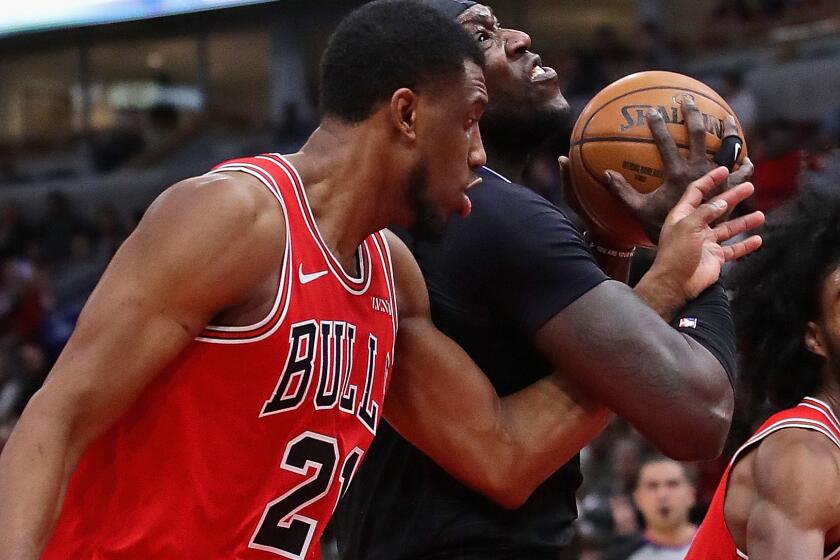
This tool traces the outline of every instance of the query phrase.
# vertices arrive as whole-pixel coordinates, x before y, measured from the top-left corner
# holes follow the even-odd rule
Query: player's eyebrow
[[[498,25],[498,20],[492,12],[476,12],[471,14],[460,23],[463,25],[479,25],[491,29],[495,29]]]

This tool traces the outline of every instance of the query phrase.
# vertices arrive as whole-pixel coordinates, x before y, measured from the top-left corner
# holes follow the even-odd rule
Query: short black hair
[[[798,199],[772,213],[761,233],[764,240],[763,247],[737,264],[729,284],[734,291],[733,307],[741,354],[741,363],[738,396],[752,422],[762,419],[755,416],[795,406],[803,397],[813,394],[820,387],[822,359],[806,348],[805,337],[808,322],[820,320],[822,288],[827,277],[840,263],[840,192],[805,188]]]
[[[321,114],[352,123],[361,122],[370,116],[379,104],[388,101],[397,89],[405,87],[418,91],[426,85],[435,84],[457,79],[464,75],[464,62],[470,60],[484,68],[484,57],[476,42],[455,22],[446,18],[437,11],[414,0],[379,0],[366,4],[354,11],[343,20],[331,37],[321,60]]]

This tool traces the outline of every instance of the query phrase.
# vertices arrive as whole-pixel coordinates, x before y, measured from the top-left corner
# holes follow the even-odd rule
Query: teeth
[[[533,79],[541,75],[545,74],[545,72],[543,68],[539,66],[537,66],[532,70],[531,77]]]

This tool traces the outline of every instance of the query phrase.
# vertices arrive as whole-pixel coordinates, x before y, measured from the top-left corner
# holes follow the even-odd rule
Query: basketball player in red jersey
[[[368,3],[344,21],[332,38],[322,63],[322,124],[299,153],[287,157],[271,154],[224,163],[207,175],[182,182],[162,194],[115,257],[80,317],[76,330],[42,390],[30,402],[0,459],[0,559],[87,558],[316,558],[320,534],[376,432],[398,347],[397,376],[411,378],[393,402],[411,440],[424,440],[427,449],[473,487],[488,493],[555,464],[566,445],[570,457],[603,426],[607,415],[574,405],[551,377],[500,401],[492,386],[462,350],[432,326],[423,278],[406,248],[391,236],[376,232],[393,221],[422,231],[454,212],[470,212],[465,192],[485,157],[477,124],[487,100],[480,51],[457,25],[424,6],[406,1]],[[700,204],[701,197],[726,177],[720,170],[698,183],[673,229],[695,246],[696,261],[716,260],[724,236],[707,225],[722,214],[727,204]],[[750,193],[747,187],[722,199],[732,206]],[[675,260],[692,278],[699,263]],[[748,251],[742,244],[729,250],[730,258]]]
[[[840,327],[840,199],[836,192],[804,191],[800,200],[777,214],[765,230],[765,248],[738,267],[735,307],[742,352],[742,386],[753,407],[768,404],[777,410],[736,453],[723,476],[706,517],[686,558],[693,560],[735,560],[742,557],[757,560],[810,560],[840,558]]]

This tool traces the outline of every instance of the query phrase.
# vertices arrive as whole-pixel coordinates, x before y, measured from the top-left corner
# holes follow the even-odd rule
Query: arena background
[[[341,16],[361,2],[334,0],[279,0],[266,2],[113,0],[30,0],[0,14],[0,448],[29,397],[36,391],[73,328],[76,317],[111,255],[135,224],[150,201],[167,186],[227,158],[266,151],[293,152],[317,123],[317,64],[325,41]],[[840,167],[835,147],[840,130],[840,4],[834,0],[496,0],[491,3],[505,26],[528,31],[545,64],[556,68],[574,111],[579,111],[596,91],[619,76],[644,69],[669,69],[691,74],[718,88],[740,116],[756,168],[754,207],[768,211],[804,188],[836,188]],[[579,495],[582,558],[598,559],[615,539],[640,529],[629,493],[640,459],[650,448],[622,421],[617,421],[583,453],[585,483]],[[555,156],[568,150],[568,130],[562,130],[529,166],[528,179],[552,200],[560,200]],[[699,495],[698,518],[719,478],[726,456],[716,462],[695,465]],[[185,13],[152,18],[169,8]],[[736,426],[731,441],[741,437]]]

